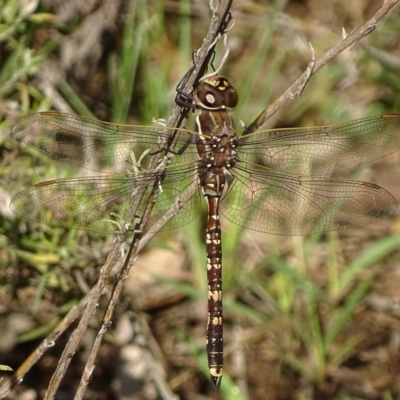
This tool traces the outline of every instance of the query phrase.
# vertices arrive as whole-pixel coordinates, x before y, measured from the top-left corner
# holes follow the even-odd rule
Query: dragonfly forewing
[[[240,159],[245,162],[250,162],[291,174],[320,175],[333,175],[352,170],[358,166],[381,158],[400,150],[400,115],[394,114],[387,114],[353,121],[341,124],[315,127],[278,129],[259,131],[247,136],[240,137],[241,146]]]
[[[187,144],[194,132],[183,129],[177,129],[167,128],[161,125],[149,126],[120,125],[57,112],[43,112],[24,117],[17,121],[12,129],[12,136],[18,140],[32,147],[53,158],[71,163],[87,169],[107,173],[120,173],[133,169],[148,169],[151,157],[159,150],[159,144],[164,141],[168,146],[168,141],[175,132],[180,135],[177,139],[177,148],[185,146],[187,151],[180,157],[180,162],[187,161],[198,158],[194,147]]]

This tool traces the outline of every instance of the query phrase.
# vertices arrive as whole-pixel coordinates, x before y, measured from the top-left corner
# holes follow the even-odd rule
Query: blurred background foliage
[[[209,385],[204,360],[204,343],[206,315],[206,289],[204,218],[180,230],[162,233],[145,249],[126,284],[125,295],[102,348],[87,399],[123,399],[125,356],[136,340],[130,320],[145,320],[147,340],[163,372],[161,376],[181,399],[396,399],[400,394],[400,320],[400,257],[399,220],[385,221],[366,227],[305,237],[280,237],[252,232],[223,221],[226,359],[222,391],[216,394]],[[10,125],[22,115],[53,109],[120,123],[151,124],[152,118],[168,118],[177,84],[190,65],[193,50],[200,46],[209,24],[208,1],[198,0],[68,0],[0,0],[0,333],[0,363],[16,368],[70,308],[94,284],[98,271],[111,248],[113,239],[21,221],[7,209],[11,197],[24,188],[47,179],[69,177],[77,172],[11,140]],[[232,80],[241,98],[234,117],[247,125],[304,71],[310,59],[310,42],[318,57],[342,38],[342,28],[348,33],[372,16],[383,2],[376,0],[237,0],[231,9],[236,24],[229,32],[230,53],[222,72]],[[301,97],[290,102],[268,121],[267,128],[330,124],[399,110],[400,18],[397,8],[366,38],[338,56],[311,79]],[[400,161],[398,153],[359,170],[352,176],[384,186],[400,201]],[[38,399],[42,396],[67,337],[63,337],[38,363],[10,398],[17,398],[30,389]],[[98,313],[80,353],[74,359],[62,389],[67,399],[73,396],[89,344],[102,313]],[[159,399],[145,366],[132,379],[140,383],[135,399]]]

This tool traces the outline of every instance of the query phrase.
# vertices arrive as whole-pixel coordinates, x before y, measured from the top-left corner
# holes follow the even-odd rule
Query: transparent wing
[[[342,124],[326,126],[301,128],[279,129],[260,131],[239,138],[240,142],[239,156],[242,161],[246,161],[287,173],[313,175],[329,175],[350,170],[360,165],[380,158],[400,150],[400,115],[394,114],[389,114],[354,121]]]
[[[16,122],[12,129],[13,137],[53,158],[65,161],[91,170],[112,173],[120,173],[137,166],[143,169],[147,169],[151,153],[155,151],[160,140],[169,138],[175,133],[181,134],[177,141],[176,151],[186,146],[191,139],[191,135],[197,133],[184,129],[176,129],[159,126],[135,126],[114,124],[72,115],[55,112],[43,112],[22,118]],[[192,159],[196,156],[195,148],[188,146],[181,161]]]
[[[396,200],[386,191],[375,185],[362,182],[297,175],[326,174],[342,172],[399,150],[400,144],[399,126],[400,115],[385,115],[332,126],[261,131],[241,138],[238,150],[239,162],[232,172],[236,178],[222,206],[222,212],[235,223],[260,231],[281,234],[301,234],[368,224],[378,219],[393,215],[397,208]],[[68,161],[87,168],[109,172],[132,170],[131,166],[137,164],[136,173],[110,176],[48,181],[23,191],[14,198],[11,207],[16,213],[37,221],[49,224],[108,233],[115,233],[116,225],[112,221],[116,214],[123,217],[141,189],[149,196],[157,182],[158,170],[146,170],[147,153],[155,150],[159,139],[170,135],[174,130],[156,126],[148,127],[117,125],[49,111],[24,118],[13,127],[14,137],[54,158]],[[175,130],[182,134],[178,141],[178,148],[186,148],[182,156],[173,157],[172,164],[167,169],[165,179],[158,194],[152,218],[159,219],[196,178],[197,151],[190,137],[195,133],[185,129]],[[169,225],[170,228],[181,226],[192,220],[197,213],[199,196],[194,196]]]
[[[153,222],[162,217],[185,191],[197,177],[194,165],[189,163],[178,167],[167,167],[165,174],[165,179],[162,184],[158,184],[159,171],[148,171],[135,174],[119,174],[106,176],[78,178],[62,180],[53,180],[41,183],[20,192],[13,198],[10,207],[15,213],[32,220],[46,224],[59,227],[80,229],[102,233],[111,234],[117,232],[120,224],[134,202],[139,199],[139,193],[144,191],[144,196],[138,211],[138,216],[142,214],[146,202],[155,188],[157,194],[156,203],[150,218]],[[200,199],[200,195],[194,195],[183,207],[177,216],[167,225],[166,229],[170,229],[187,224],[196,217]]]
[[[295,176],[276,172],[270,169],[246,164],[246,168],[236,167],[234,171],[235,180],[229,189],[221,205],[221,213],[234,223],[258,231],[286,235],[301,235],[330,230],[346,229],[350,227],[366,225],[372,223],[378,219],[387,218],[395,215],[397,208],[396,200],[388,191],[374,184],[359,181],[335,179],[321,176]]]

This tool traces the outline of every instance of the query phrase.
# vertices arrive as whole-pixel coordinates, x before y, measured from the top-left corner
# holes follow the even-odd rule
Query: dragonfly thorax
[[[227,111],[218,111],[202,110],[196,119],[196,128],[198,135],[196,140],[197,152],[202,161],[201,164],[206,168],[214,168],[223,167],[229,169],[235,166],[237,159],[237,150],[239,143],[234,124],[233,119]]]

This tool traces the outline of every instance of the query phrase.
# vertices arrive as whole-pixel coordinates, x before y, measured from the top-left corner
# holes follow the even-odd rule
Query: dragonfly
[[[218,389],[222,380],[223,361],[222,256],[220,214],[234,223],[259,232],[286,235],[300,235],[367,225],[397,215],[397,202],[391,193],[376,184],[344,178],[339,176],[361,165],[389,155],[400,150],[400,115],[390,114],[371,117],[340,124],[315,127],[259,130],[250,134],[238,135],[231,112],[238,103],[238,94],[228,79],[218,74],[201,79],[191,97],[196,114],[194,130],[161,126],[134,126],[114,124],[52,111],[27,116],[16,122],[12,129],[13,137],[53,158],[71,163],[90,170],[101,171],[102,175],[50,180],[24,190],[16,195],[11,202],[11,209],[24,218],[52,225],[110,234],[115,233],[118,217],[126,214],[141,192],[149,196],[155,191],[152,182],[156,182],[157,196],[148,227],[158,221],[193,184],[198,188],[174,218],[166,225],[166,229],[178,228],[192,221],[197,215],[203,194],[208,206],[206,237],[208,296],[208,316],[206,342],[210,379]],[[160,140],[170,143],[172,136],[176,145],[173,154],[166,145],[164,154],[169,154],[169,164],[162,170],[151,165],[151,157],[159,152]]]

